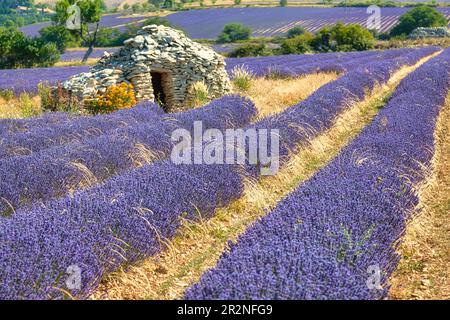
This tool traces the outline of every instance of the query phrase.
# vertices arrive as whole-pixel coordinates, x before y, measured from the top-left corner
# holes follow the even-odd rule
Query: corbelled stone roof
[[[180,31],[165,26],[149,25],[139,30],[136,36],[125,41],[122,49],[112,54],[106,53],[90,72],[78,75],[63,83],[63,88],[82,98],[93,98],[99,93],[104,92],[107,87],[123,82],[129,82],[134,85],[137,100],[155,100],[151,83],[150,72],[163,72],[170,75],[165,81],[165,86],[171,90],[167,95],[168,104],[182,104],[189,94],[189,86],[198,81],[204,82],[208,87],[211,97],[219,96],[230,91],[231,87],[225,68],[224,58],[210,48],[195,42],[188,38]]]

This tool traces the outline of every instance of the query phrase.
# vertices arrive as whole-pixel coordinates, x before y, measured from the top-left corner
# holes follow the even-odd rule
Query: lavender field
[[[46,83],[50,85],[54,85],[67,79],[76,74],[89,71],[89,66],[78,66],[76,67],[64,67],[42,68],[18,69],[6,69],[0,70],[0,90],[11,90],[17,95],[23,92],[34,94],[37,93],[39,83]]]
[[[61,58],[60,60],[64,62],[80,62],[84,56],[86,52],[86,50],[76,50],[70,49],[65,52],[66,53],[61,54]],[[104,52],[113,53],[119,50],[119,48],[95,48],[89,58],[92,59],[98,59],[102,57],[104,53]]]
[[[265,37],[285,34],[290,29],[296,26],[301,26],[309,31],[314,32],[326,26],[335,24],[339,21],[346,23],[355,23],[365,26],[369,15],[366,11],[366,8],[347,8],[341,7],[329,8],[295,7],[283,8],[281,7],[261,8],[227,8],[196,10],[192,10],[171,14],[167,18],[172,24],[182,27],[188,34],[191,38],[202,38],[211,39],[216,38],[223,28],[224,24],[235,22],[240,22],[252,28],[254,37]],[[389,31],[397,22],[399,17],[411,8],[381,8],[381,32]],[[438,8],[448,18],[450,15],[450,8]]]
[[[197,10],[191,10],[172,13],[165,17],[175,26],[180,27],[192,38],[201,39],[215,39],[227,23],[240,22],[252,28],[254,37],[268,37],[285,34],[290,29],[296,26],[303,26],[307,31],[315,32],[326,26],[332,25],[340,21],[347,24],[354,23],[366,26],[369,15],[364,7],[347,8],[343,7],[326,8],[314,7],[252,7],[248,8],[212,8]],[[102,27],[116,28],[123,30],[128,24],[138,24],[147,18],[139,15],[131,16],[124,16],[120,14],[111,14],[103,16],[100,23]],[[381,27],[380,32],[386,32],[393,28],[402,14],[411,9],[407,7],[399,8],[382,7],[381,12]],[[28,36],[37,36],[41,28],[48,26],[51,22],[43,22],[20,28]],[[450,16],[450,8],[438,8],[448,19]]]
[[[126,25],[141,22],[147,18],[139,15],[133,16],[125,16],[121,13],[118,14],[113,14],[103,15],[100,21],[100,26],[107,28],[116,28],[123,29]],[[39,36],[39,30],[47,26],[51,25],[51,22],[41,22],[43,23],[38,23],[25,26],[19,29],[27,36]]]
[[[447,109],[446,98],[450,88],[450,50],[437,47],[411,49],[227,59],[227,70],[232,78],[237,77],[236,68],[243,68],[252,74],[251,82],[269,81],[283,90],[294,80],[324,73],[338,73],[337,77],[300,101],[287,105],[278,113],[260,118],[261,102],[244,90],[217,98],[195,109],[168,114],[155,102],[142,102],[133,107],[104,115],[84,116],[56,112],[26,119],[0,119],[0,299],[85,299],[102,297],[99,292],[110,292],[129,299],[147,292],[148,287],[164,287],[172,298],[205,299],[385,299],[390,293],[390,280],[400,258],[395,246],[405,231],[413,210],[421,201],[415,190],[427,180],[439,142],[434,138],[441,110]],[[264,175],[261,162],[252,163],[250,154],[244,156],[244,163],[207,163],[191,164],[173,162],[172,153],[177,144],[172,135],[174,131],[196,134],[196,122],[202,122],[202,133],[213,130],[216,144],[218,135],[233,129],[278,132],[258,145],[257,155],[266,150],[277,150],[279,172],[270,177]],[[0,88],[32,92],[39,81],[57,83],[86,67],[2,70]],[[274,199],[260,207],[255,189],[265,179],[274,179],[266,190]],[[225,244],[217,246],[218,254],[204,262],[192,253],[204,255],[209,241]],[[218,152],[235,156],[248,149],[234,140]],[[337,154],[318,166],[314,146],[326,153],[329,144]],[[381,275],[377,287],[367,285],[367,270],[375,266]],[[352,117],[361,117],[358,131],[339,118],[357,111]],[[73,270],[79,270],[79,285],[74,287],[67,279]],[[191,267],[194,261],[202,266],[200,274],[179,271]],[[124,288],[119,279],[129,272],[135,273]],[[158,273],[150,267],[155,262],[166,271]],[[330,143],[317,146],[318,140],[327,138]],[[167,286],[166,275],[177,280]],[[203,141],[199,144],[211,148],[211,142]],[[307,151],[312,160],[300,158]],[[165,298],[163,291],[152,298]],[[341,130],[340,136],[332,135],[333,130]],[[164,262],[175,253],[175,261]],[[296,168],[295,161],[307,161]],[[187,158],[196,158],[194,149]],[[262,211],[259,220],[255,211]],[[144,270],[141,261],[148,261]],[[239,202],[248,204],[240,209]],[[258,92],[270,96],[272,92]],[[209,232],[209,221],[214,221]]]

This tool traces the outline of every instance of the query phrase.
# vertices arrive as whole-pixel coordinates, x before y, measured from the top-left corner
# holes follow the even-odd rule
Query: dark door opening
[[[166,73],[156,72],[151,72],[152,84],[155,100],[162,108],[166,110],[167,107],[166,102],[166,89],[164,83],[166,79],[167,75]]]

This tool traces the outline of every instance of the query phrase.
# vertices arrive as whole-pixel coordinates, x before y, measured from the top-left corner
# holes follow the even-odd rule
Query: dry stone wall
[[[188,38],[180,31],[165,26],[149,25],[139,30],[136,37],[126,40],[122,49],[116,53],[110,54],[106,53],[94,67],[87,73],[76,75],[61,85],[63,89],[83,100],[91,99],[106,91],[107,87],[125,82],[134,84],[137,101],[149,100],[162,102],[168,111],[174,111],[187,108],[185,102],[189,97],[190,87],[196,82],[201,81],[206,84],[210,98],[218,97],[231,91],[231,85],[225,69],[224,58],[209,48],[193,41]]]

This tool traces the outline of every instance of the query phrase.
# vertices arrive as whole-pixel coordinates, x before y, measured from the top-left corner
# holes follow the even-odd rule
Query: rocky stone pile
[[[204,82],[208,88],[210,98],[218,97],[231,91],[230,81],[226,72],[224,58],[209,48],[193,41],[185,36],[182,32],[165,26],[149,25],[139,30],[136,37],[126,40],[122,49],[116,53],[110,54],[106,53],[94,67],[87,73],[83,73],[75,76],[61,84],[62,88],[82,100],[91,99],[106,91],[108,87],[124,82],[133,84],[137,101],[148,100],[161,102],[169,112],[185,108],[185,101],[190,98],[190,87],[197,82]]]
[[[412,31],[409,36],[410,39],[427,38],[433,38],[450,37],[450,32],[448,28],[446,27],[429,28],[419,27]]]

